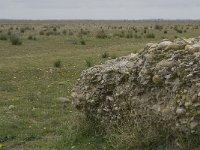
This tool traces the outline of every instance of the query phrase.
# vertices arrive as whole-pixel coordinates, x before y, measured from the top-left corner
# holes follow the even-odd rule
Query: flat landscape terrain
[[[83,70],[95,65],[101,64],[110,59],[136,52],[143,48],[148,42],[157,42],[163,39],[168,39],[172,40],[179,37],[183,37],[187,38],[200,36],[200,22],[196,21],[14,21],[2,20],[0,23],[0,149],[27,150],[55,149],[68,150],[72,149],[79,150],[90,150],[103,149],[107,150],[114,149],[130,149],[129,146],[114,142],[111,135],[96,131],[95,127],[85,118],[84,114],[76,110],[70,102],[70,95],[73,85],[80,75]]]

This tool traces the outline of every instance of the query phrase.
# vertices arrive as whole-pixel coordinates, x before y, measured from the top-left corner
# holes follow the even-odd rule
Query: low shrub
[[[80,41],[81,45],[86,45],[86,43],[84,39],[81,39]]]
[[[100,56],[103,58],[108,58],[109,56],[110,55],[106,52],[105,52]]]
[[[92,59],[91,58],[88,58],[85,60],[86,64],[87,67],[92,67],[93,66]]]
[[[10,41],[12,45],[21,45],[22,44],[22,40],[18,37],[16,35],[12,35],[10,38]]]
[[[0,35],[0,40],[5,40],[3,41],[7,40],[7,36],[5,34],[1,34],[3,35]]]
[[[96,38],[103,39],[104,39],[108,37],[105,32],[106,31],[102,30],[100,31],[96,34]]]
[[[146,38],[155,38],[155,35],[152,33],[148,33],[146,36]]]
[[[54,67],[59,68],[63,65],[62,64],[60,60],[56,60],[54,63]]]

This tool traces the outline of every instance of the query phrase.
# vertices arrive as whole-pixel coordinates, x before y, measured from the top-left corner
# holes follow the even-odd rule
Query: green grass
[[[163,23],[163,30],[148,29],[147,32],[155,34],[155,38],[147,38],[143,31],[143,27],[156,25],[155,23],[143,22],[132,22],[131,25],[137,28],[137,34],[140,38],[130,37],[132,38],[114,36],[115,33],[124,30],[127,34],[130,23],[118,22],[107,22],[101,23],[97,22],[98,26],[86,22],[64,23],[57,23],[60,28],[56,28],[56,32],[61,32],[66,29],[66,35],[58,34],[54,34],[46,35],[49,31],[53,32],[55,24],[51,23],[40,22],[25,24],[19,22],[1,27],[0,28],[5,35],[8,32],[10,27],[17,28],[24,28],[24,33],[19,30],[12,30],[24,43],[18,46],[10,44],[9,40],[0,40],[0,144],[6,149],[32,149],[36,150],[45,149],[67,149],[86,150],[103,149],[107,150],[131,147],[117,142],[124,135],[119,135],[114,132],[107,134],[101,127],[95,127],[95,123],[86,120],[85,116],[74,108],[71,103],[63,104],[56,99],[59,97],[68,97],[76,80],[80,75],[81,71],[93,65],[100,64],[105,62],[108,54],[113,58],[135,52],[143,48],[146,43],[161,40],[163,36],[170,39],[174,39],[174,36],[189,37],[200,36],[200,29],[191,29],[197,25],[194,23],[188,23],[190,28],[185,32],[181,34],[169,27],[176,25],[186,28],[187,24],[175,22],[167,23]],[[83,28],[88,30],[87,34],[81,35],[88,44],[74,44],[74,41],[80,43],[79,30],[80,23]],[[53,67],[56,60],[62,61],[62,67]],[[37,37],[36,41],[26,39],[30,34]],[[164,28],[168,28],[167,33],[163,33]],[[104,33],[101,32],[100,26],[102,26]],[[128,140],[128,144],[134,144]],[[46,27],[48,31],[43,31]],[[34,26],[35,30],[30,29]],[[114,27],[108,29],[108,26]],[[41,31],[45,33],[41,35]],[[123,145],[116,145],[115,143]],[[145,144],[145,140],[142,144]],[[10,107],[12,105],[15,107]]]

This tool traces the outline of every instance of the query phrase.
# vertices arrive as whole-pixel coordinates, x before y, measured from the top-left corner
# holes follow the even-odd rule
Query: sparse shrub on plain
[[[166,30],[164,30],[163,33],[166,34],[169,32]]]
[[[91,58],[88,58],[85,60],[86,64],[87,67],[92,67],[93,66],[92,59]]]
[[[180,26],[179,28],[176,24],[176,26],[174,26],[174,30],[178,33],[183,33],[183,30],[181,28],[180,30]]]
[[[133,33],[129,31],[126,35],[126,38],[133,38]]]
[[[100,56],[103,58],[108,58],[109,56],[110,55],[106,52],[105,52]]]
[[[104,30],[102,30],[98,32],[97,31],[96,38],[103,39],[107,38],[108,37]]]
[[[10,36],[10,41],[12,45],[22,45],[22,41],[18,36],[14,35]]]
[[[162,30],[163,28],[163,26],[158,24],[156,24],[154,28],[157,30]]]
[[[74,35],[73,31],[69,30],[68,34],[69,36],[73,36]]]
[[[64,29],[62,32],[63,35],[66,35],[67,33],[68,32]]]
[[[116,59],[117,57],[117,55],[116,54],[112,54],[111,57],[111,59]]]
[[[36,40],[36,37],[31,35],[29,35],[27,39],[30,40]]]
[[[61,68],[62,64],[60,60],[56,60],[53,65],[54,65],[55,68]]]
[[[83,39],[80,40],[81,45],[86,45],[86,41]]]
[[[25,31],[24,27],[23,29],[22,27],[20,30],[21,33],[24,33]]]
[[[39,33],[40,35],[44,35],[44,31],[40,31]]]
[[[7,34],[9,37],[12,33],[10,30],[8,30]]]
[[[57,30],[56,26],[55,28],[54,26],[53,31],[56,32]]]
[[[0,40],[5,40],[3,41],[7,40],[8,37],[4,34],[1,34],[0,36]]]
[[[120,31],[120,32],[113,33],[115,34],[112,36],[117,37],[121,37],[119,38],[127,37],[127,36],[124,31]],[[128,34],[128,36],[129,36],[129,35]]]
[[[136,34],[134,35],[135,39],[139,39],[142,38],[142,37]]]
[[[28,40],[33,40],[33,36],[31,35],[29,35],[28,38]]]
[[[146,38],[155,38],[155,34],[152,33],[148,33],[146,36]]]

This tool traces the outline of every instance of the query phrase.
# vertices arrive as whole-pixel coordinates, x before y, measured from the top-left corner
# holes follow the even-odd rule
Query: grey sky
[[[3,19],[156,19],[160,18],[167,19],[200,19],[200,0],[0,0],[0,18]]]

